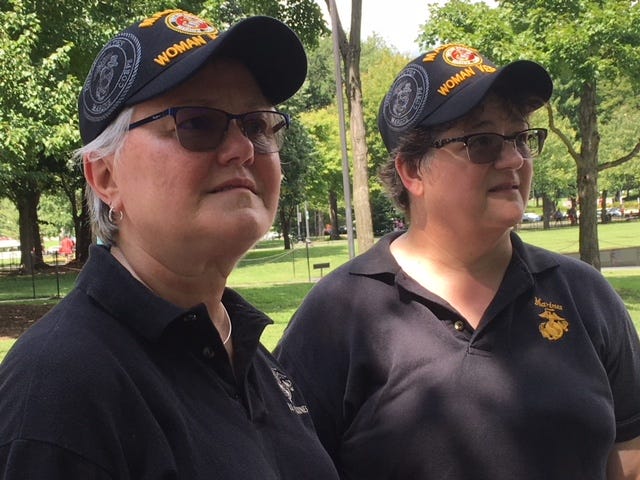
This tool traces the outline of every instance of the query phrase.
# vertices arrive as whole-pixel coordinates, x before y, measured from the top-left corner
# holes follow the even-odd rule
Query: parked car
[[[522,222],[525,223],[530,223],[542,221],[542,216],[532,212],[525,212],[523,215]]]

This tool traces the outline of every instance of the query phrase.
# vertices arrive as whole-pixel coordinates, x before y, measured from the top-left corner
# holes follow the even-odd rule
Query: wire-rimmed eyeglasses
[[[172,107],[132,123],[128,126],[130,130],[168,116],[174,117],[176,135],[180,143],[185,149],[196,152],[212,151],[221,145],[224,140],[231,121],[236,120],[241,131],[252,143],[256,153],[265,154],[279,152],[284,142],[284,134],[290,123],[289,115],[276,111],[253,111],[240,114],[232,114],[222,110],[208,107],[180,106]]]
[[[541,151],[548,133],[546,129],[542,128],[534,128],[521,131],[509,136],[502,135],[497,133],[477,133],[459,137],[442,139],[434,142],[431,146],[439,149],[451,143],[460,142],[465,144],[469,160],[473,163],[478,164],[487,164],[492,163],[499,158],[503,148],[504,142],[513,142],[518,153],[525,159],[532,158],[538,155]]]

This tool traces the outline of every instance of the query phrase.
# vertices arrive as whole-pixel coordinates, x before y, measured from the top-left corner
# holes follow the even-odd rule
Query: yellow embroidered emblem
[[[552,341],[556,341],[563,337],[563,336],[569,329],[569,324],[567,320],[557,314],[553,309],[545,308],[544,312],[538,315],[547,321],[539,323],[539,331],[545,339]]]

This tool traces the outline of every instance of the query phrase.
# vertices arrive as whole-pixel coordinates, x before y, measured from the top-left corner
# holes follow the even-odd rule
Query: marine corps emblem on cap
[[[165,20],[166,25],[171,29],[180,33],[196,35],[210,33],[218,33],[218,30],[206,21],[194,15],[187,12],[176,12],[166,17]]]
[[[483,60],[477,50],[471,48],[463,45],[452,45],[444,50],[442,53],[442,59],[448,64],[457,67],[465,67],[482,64]]]
[[[424,69],[414,65],[409,65],[395,81],[390,90],[390,92],[385,98],[382,110],[382,114],[389,127],[394,130],[403,130],[420,120],[420,115],[429,94],[429,79]]]
[[[135,80],[141,59],[141,47],[138,38],[128,33],[123,33],[110,41],[104,48],[94,63],[88,76],[83,91],[82,101],[86,117],[92,121],[100,121],[109,117],[113,110],[121,106]]]

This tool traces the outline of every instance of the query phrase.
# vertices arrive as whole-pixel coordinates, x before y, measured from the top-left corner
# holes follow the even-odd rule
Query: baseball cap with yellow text
[[[550,99],[553,87],[550,76],[542,66],[532,61],[518,60],[500,68],[472,47],[461,44],[446,44],[419,56],[406,65],[396,78],[381,103],[378,116],[378,126],[385,145],[390,152],[396,148],[401,137],[410,130],[418,126],[427,127],[434,126],[460,118],[480,103],[485,95],[497,81],[501,79],[501,89],[515,98],[530,94],[540,100],[539,107]]]
[[[195,15],[182,10],[171,9],[156,13],[145,19],[132,25],[111,39],[98,54],[89,72],[79,97],[80,132],[84,144],[91,142],[111,123],[124,108],[145,101],[162,94],[185,81],[214,56],[220,55],[242,61],[253,75],[266,98],[275,105],[292,97],[306,79],[307,61],[303,46],[295,33],[281,21],[265,16],[250,17],[240,21],[224,31]]]

